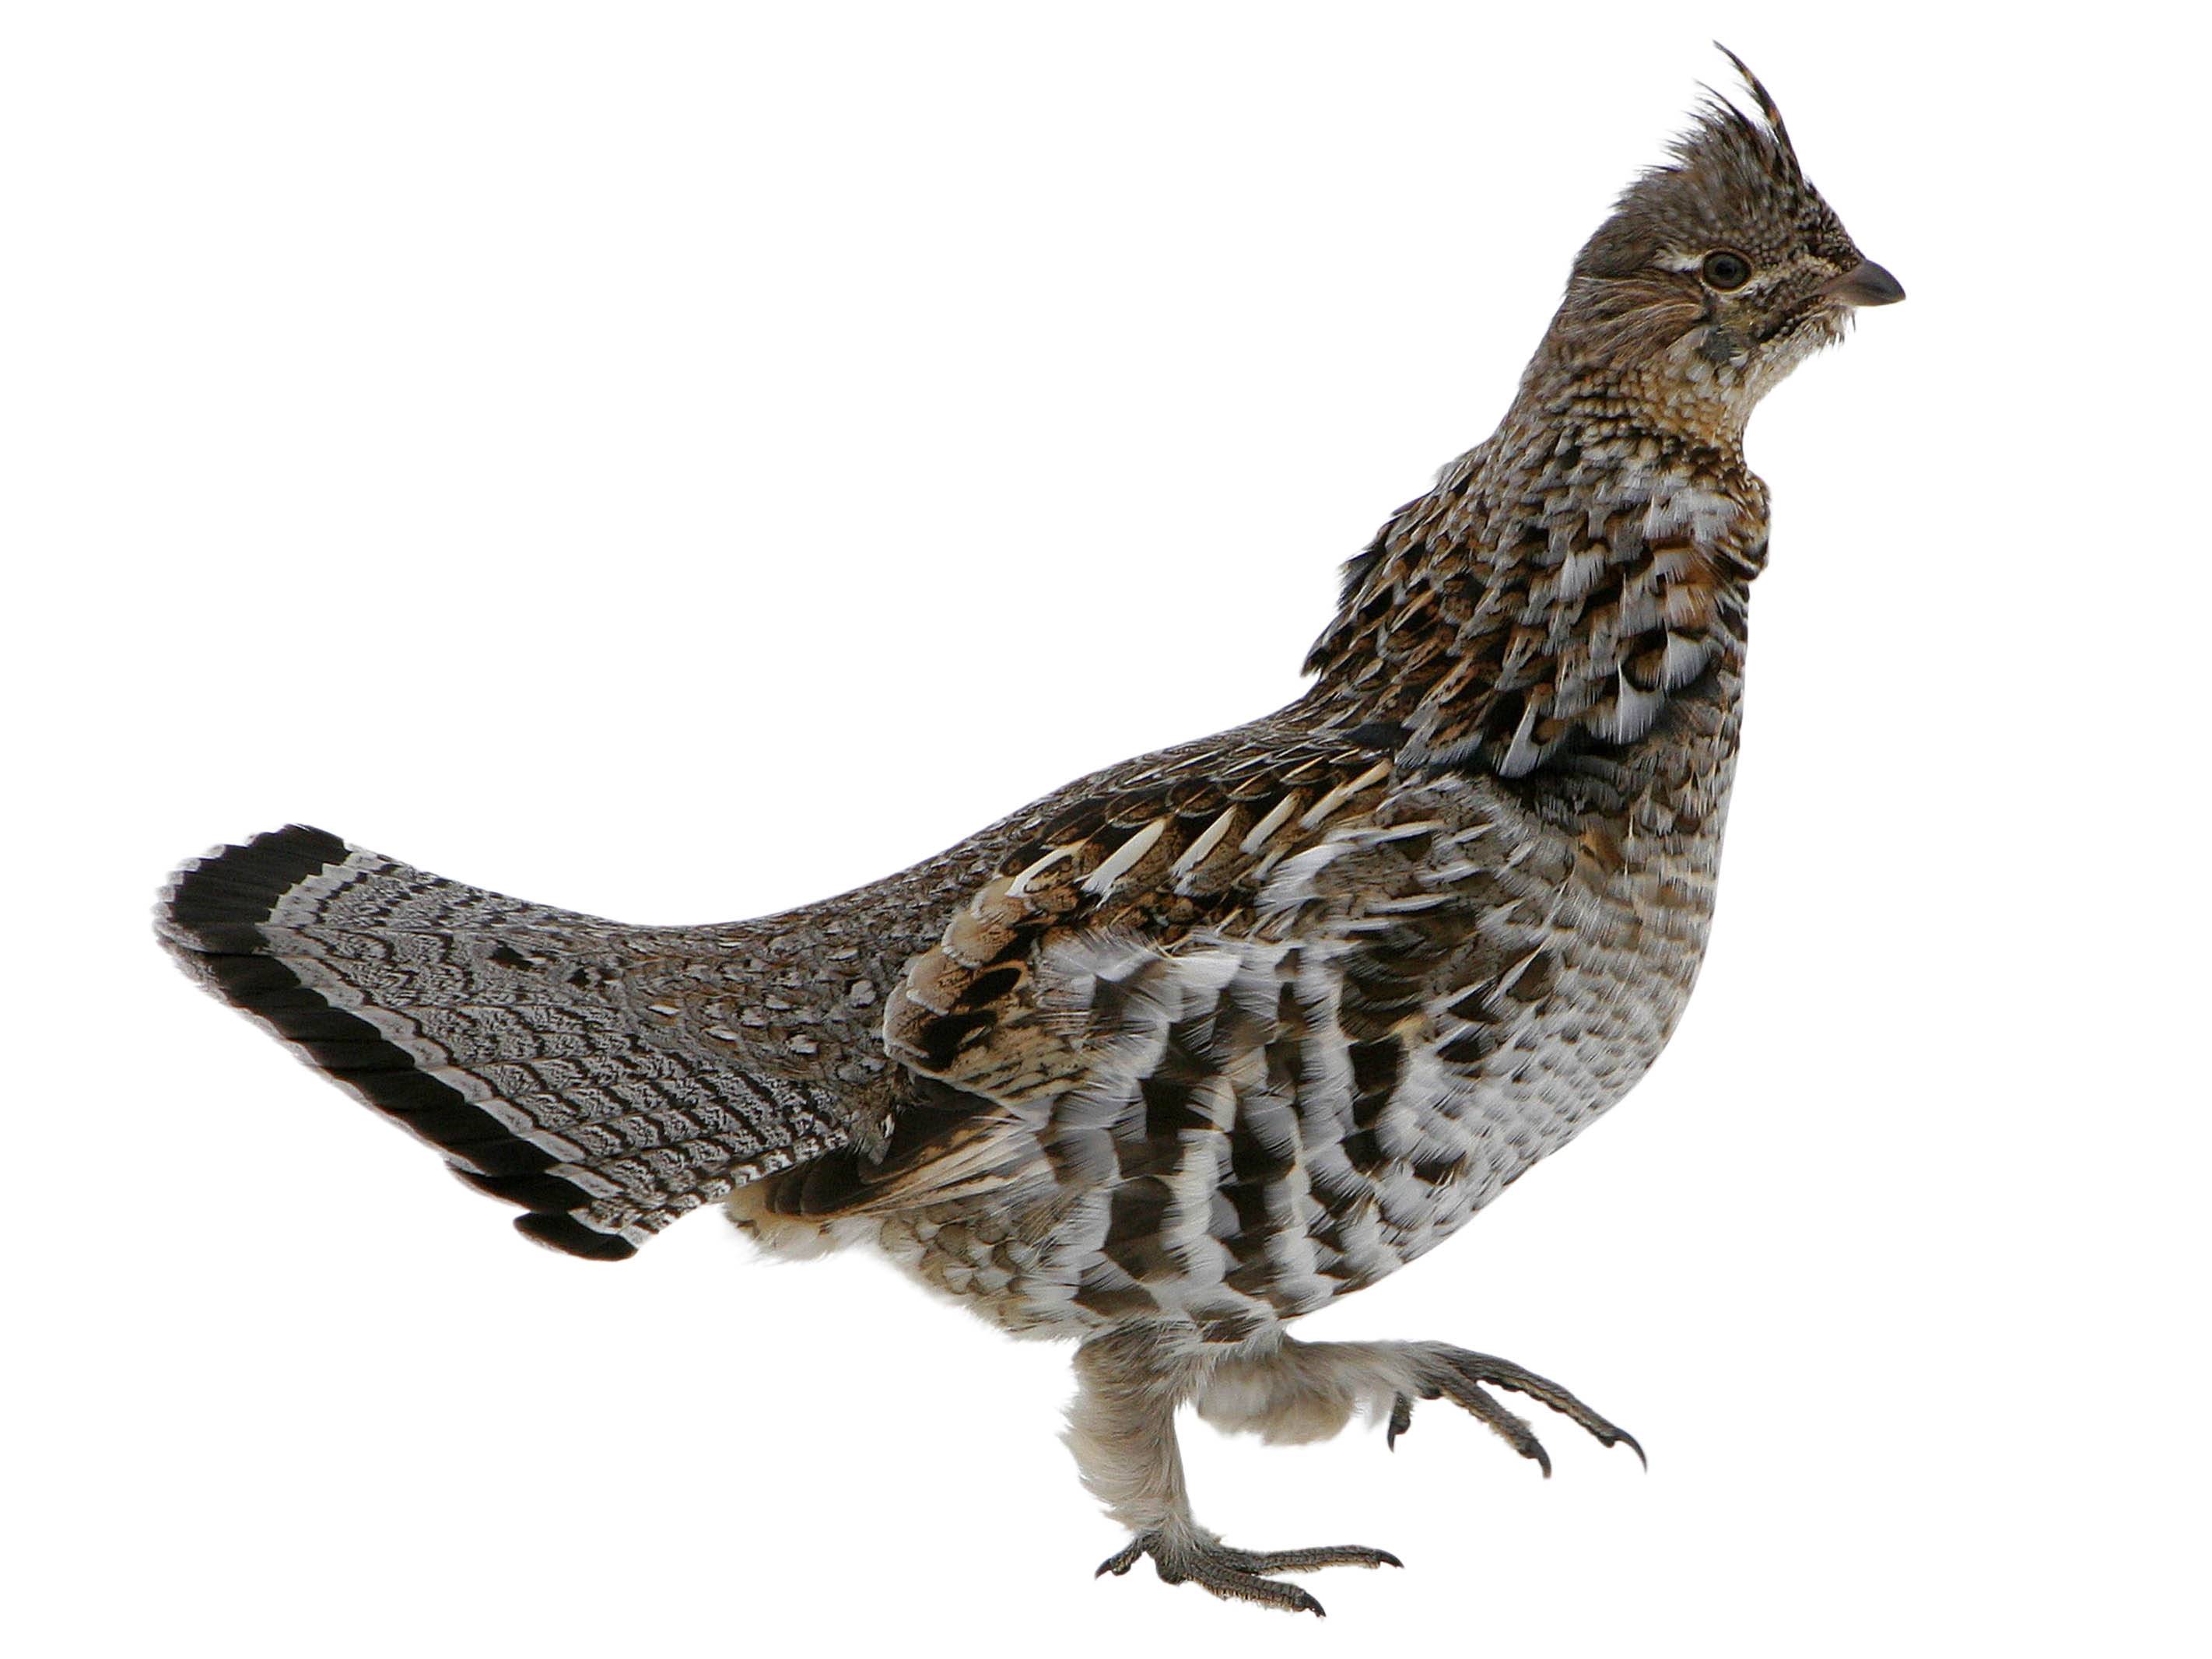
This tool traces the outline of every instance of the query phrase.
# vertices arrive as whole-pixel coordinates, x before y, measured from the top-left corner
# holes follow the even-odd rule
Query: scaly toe
[[[1304,1588],[1258,1575],[1222,1568],[1210,1568],[1190,1574],[1190,1580],[1221,1599],[1246,1601],[1295,1612],[1310,1612],[1318,1617],[1327,1617],[1324,1607]]]
[[[1101,1563],[1094,1573],[1094,1577],[1105,1576],[1110,1573],[1115,1576],[1125,1576],[1139,1559],[1148,1551],[1147,1540],[1142,1536],[1133,1539],[1121,1550]]]
[[[1521,1455],[1537,1462],[1545,1479],[1552,1477],[1552,1465],[1547,1453],[1528,1424],[1501,1404],[1495,1397],[1465,1376],[1455,1372],[1444,1378],[1444,1395],[1492,1430]]]
[[[1648,1470],[1648,1458],[1637,1440],[1560,1386],[1516,1364],[1492,1356],[1446,1347],[1436,1352],[1443,1394],[1489,1425],[1518,1450],[1539,1462],[1548,1477],[1550,1462],[1527,1424],[1508,1411],[1479,1385],[1486,1383],[1524,1395],[1570,1419],[1607,1448],[1626,1443]]]
[[[1343,1565],[1372,1569],[1384,1565],[1402,1568],[1403,1562],[1389,1552],[1369,1547],[1342,1546],[1271,1552],[1224,1549],[1239,1568],[1258,1573],[1306,1571]]]
[[[1334,1566],[1403,1566],[1398,1558],[1386,1551],[1362,1546],[1344,1546],[1273,1552],[1250,1551],[1229,1547],[1210,1537],[1170,1540],[1157,1532],[1139,1534],[1100,1565],[1095,1576],[1125,1574],[1141,1557],[1151,1556],[1160,1579],[1170,1584],[1192,1583],[1219,1597],[1326,1616],[1321,1603],[1303,1588],[1266,1576],[1271,1573],[1310,1571]]]

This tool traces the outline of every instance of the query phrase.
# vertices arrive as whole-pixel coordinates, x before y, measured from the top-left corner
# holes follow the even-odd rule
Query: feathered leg
[[[1308,1592],[1266,1575],[1340,1565],[1401,1565],[1389,1553],[1358,1545],[1264,1553],[1232,1548],[1194,1522],[1173,1425],[1175,1411],[1195,1389],[1206,1366],[1160,1328],[1146,1327],[1092,1338],[1079,1349],[1074,1364],[1079,1383],[1067,1437],[1085,1485],[1134,1535],[1125,1547],[1100,1565],[1098,1573],[1125,1574],[1140,1557],[1150,1556],[1163,1582],[1197,1583],[1218,1596],[1322,1614],[1325,1610]]]

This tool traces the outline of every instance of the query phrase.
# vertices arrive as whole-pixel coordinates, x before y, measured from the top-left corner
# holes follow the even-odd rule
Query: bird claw
[[[1151,1556],[1158,1577],[1166,1583],[1194,1583],[1222,1599],[1245,1601],[1325,1617],[1325,1608],[1305,1589],[1267,1576],[1270,1573],[1305,1571],[1340,1565],[1402,1567],[1402,1562],[1389,1552],[1358,1545],[1277,1551],[1249,1551],[1226,1546],[1210,1537],[1171,1540],[1159,1532],[1135,1535],[1123,1548],[1101,1564],[1093,1577],[1126,1574],[1140,1557]]]
[[[1569,1419],[1607,1448],[1625,1443],[1648,1470],[1648,1459],[1636,1438],[1590,1408],[1563,1388],[1510,1362],[1438,1344],[1429,1350],[1424,1367],[1422,1399],[1449,1399],[1498,1433],[1519,1454],[1538,1463],[1546,1479],[1553,1474],[1550,1457],[1528,1423],[1503,1405],[1482,1383],[1522,1395]],[[1411,1426],[1413,1397],[1402,1393],[1395,1395],[1386,1434],[1386,1447],[1393,1450],[1397,1438]]]
[[[1409,1430],[1412,1422],[1413,1401],[1409,1395],[1401,1393],[1395,1395],[1386,1431],[1386,1449],[1394,1451],[1396,1439]]]
[[[1145,1538],[1141,1535],[1134,1538],[1122,1549],[1102,1562],[1094,1572],[1094,1578],[1111,1574],[1117,1576],[1126,1575],[1146,1552]]]

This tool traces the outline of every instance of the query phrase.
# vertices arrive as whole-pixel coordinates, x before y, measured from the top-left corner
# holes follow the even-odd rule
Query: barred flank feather
[[[633,1006],[631,971],[665,958],[662,933],[518,901],[428,875],[303,826],[291,826],[185,865],[165,891],[156,920],[164,941],[194,978],[265,1025],[331,1079],[439,1148],[471,1186],[526,1209],[515,1224],[537,1242],[592,1260],[623,1260],[669,1221],[746,1181],[821,1154],[845,1138],[811,1091],[781,1079],[757,1079]]]

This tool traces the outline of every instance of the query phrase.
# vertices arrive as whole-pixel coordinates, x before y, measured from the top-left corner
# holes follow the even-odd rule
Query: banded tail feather
[[[296,824],[187,862],[166,886],[155,916],[160,937],[192,978],[256,1020],[331,1080],[440,1149],[467,1184],[526,1210],[515,1226],[535,1242],[590,1260],[624,1260],[670,1221],[747,1182],[823,1155],[848,1139],[833,1103],[818,1087],[743,1070],[678,1021],[648,1017],[632,1000],[631,971],[702,947],[697,932],[635,927],[524,902],[429,874]]]

